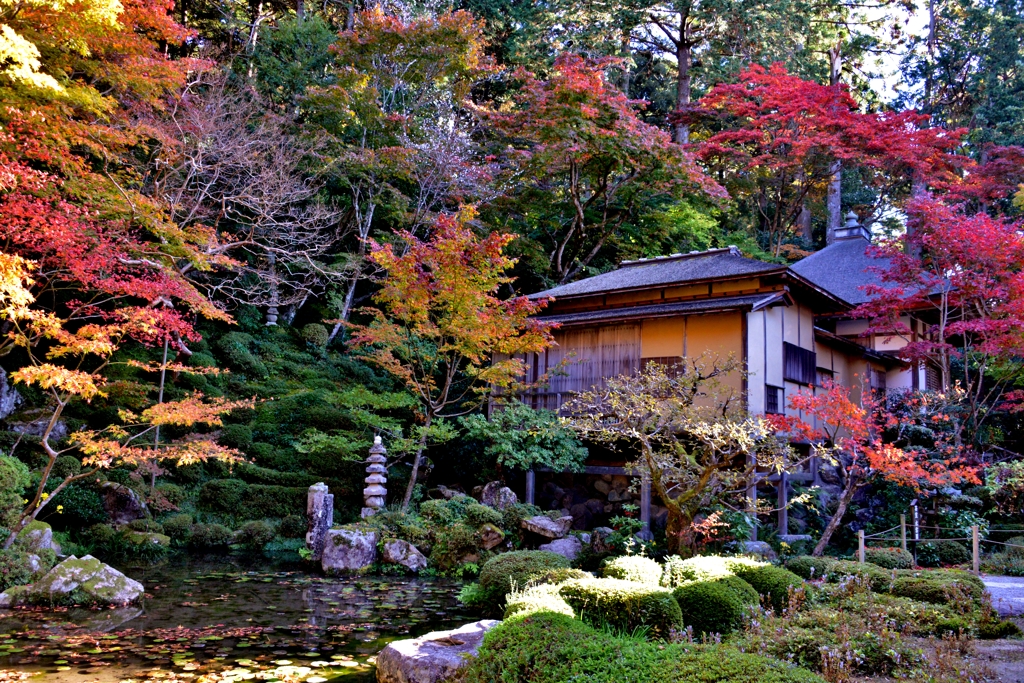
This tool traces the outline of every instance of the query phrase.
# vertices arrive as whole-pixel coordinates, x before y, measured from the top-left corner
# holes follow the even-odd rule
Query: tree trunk
[[[678,70],[677,75],[677,96],[676,107],[677,111],[683,111],[687,109],[691,101],[691,67],[692,47],[686,35],[686,20],[685,15],[681,15],[679,40],[677,51]],[[690,133],[688,124],[677,122],[674,133],[674,141],[678,144],[688,144]]]
[[[417,482],[418,475],[423,453],[426,447],[429,434],[429,429],[432,422],[432,414],[428,413],[417,448],[413,463],[409,481],[403,499],[401,509],[403,513],[408,511],[415,486]]]
[[[859,479],[850,474],[846,486],[840,497],[838,506],[836,511],[828,523],[818,543],[812,552],[812,556],[821,557],[832,535],[839,526],[846,511],[855,493],[859,487]]]
[[[837,231],[842,225],[841,186],[842,163],[837,160],[832,165],[830,169],[831,177],[827,190],[827,219],[826,244],[833,243]],[[829,50],[830,66],[830,85],[837,88],[841,80],[842,62],[842,43],[838,43]]]

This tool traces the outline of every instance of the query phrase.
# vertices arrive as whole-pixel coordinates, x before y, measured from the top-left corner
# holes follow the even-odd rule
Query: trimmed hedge
[[[604,577],[631,581],[651,585],[659,585],[663,571],[661,565],[654,560],[647,557],[635,556],[622,556],[613,559],[606,564],[602,572]]]
[[[786,568],[802,578],[806,580],[820,579],[828,575],[829,572],[836,562],[834,558],[827,557],[799,556],[790,559],[785,564]]]
[[[570,561],[562,555],[544,551],[515,551],[496,556],[485,563],[480,571],[479,582],[480,590],[476,593],[473,606],[478,607],[491,614],[499,613],[504,605],[506,596],[515,588],[522,589],[529,583],[554,570],[570,569]]]
[[[896,572],[897,578],[903,577],[924,578],[946,582],[957,582],[970,596],[974,600],[980,603],[984,598],[986,590],[985,584],[980,578],[969,572],[955,569],[934,569],[932,570],[901,570]]]
[[[751,607],[759,604],[758,592],[744,580],[734,575],[710,581],[694,582],[676,588],[672,593],[681,608],[684,625],[692,628],[695,635],[710,633],[728,634],[741,625],[744,613]]]
[[[803,579],[794,573],[786,569],[771,566],[751,567],[744,567],[736,566],[736,575],[748,583],[757,591],[759,595],[767,597],[776,612],[781,613],[785,610],[789,603],[789,589],[802,587],[804,583]]]
[[[867,563],[874,564],[883,568],[891,570],[896,569],[911,569],[914,565],[914,558],[909,552],[898,548],[870,548],[865,550],[865,559]]]
[[[199,492],[198,509],[229,514],[239,519],[253,519],[282,518],[305,510],[308,488],[260,484],[250,484],[237,479],[215,479],[204,483]]]
[[[559,585],[559,593],[565,600],[585,621],[599,627],[608,627],[629,633],[646,626],[654,638],[667,638],[672,630],[682,626],[682,615],[679,606],[669,589],[617,579],[604,578],[600,579],[576,579]]]
[[[514,592],[508,597],[504,614],[504,619],[515,618],[522,618],[533,614],[545,612],[562,614],[572,617],[576,616],[573,609],[561,596],[557,585],[541,584],[528,587],[524,590]]]
[[[737,574],[736,568],[751,568],[769,566],[765,563],[748,558],[740,557],[710,556],[698,556],[685,559],[678,556],[673,556],[666,559],[661,582],[663,586],[674,587],[693,581],[707,581]]]
[[[463,683],[563,683],[570,681],[593,683],[824,683],[823,679],[810,672],[779,661],[744,653],[726,646],[694,646],[649,643],[642,640],[603,633],[565,615],[549,613],[541,613],[503,622],[487,634],[477,656],[464,670]]]

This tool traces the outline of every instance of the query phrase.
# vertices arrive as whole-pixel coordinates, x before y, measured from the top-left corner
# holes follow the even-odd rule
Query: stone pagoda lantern
[[[364,499],[364,506],[361,512],[363,518],[369,517],[384,508],[387,492],[385,485],[387,481],[386,474],[386,451],[380,436],[375,436],[373,445],[369,452],[368,465],[366,469],[368,475],[364,480],[367,486],[363,491]]]

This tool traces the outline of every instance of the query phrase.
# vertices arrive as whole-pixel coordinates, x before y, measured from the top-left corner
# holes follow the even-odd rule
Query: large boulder
[[[376,662],[378,683],[437,683],[452,679],[460,668],[466,665],[469,657],[475,656],[486,632],[501,622],[494,620],[482,620],[448,631],[432,632],[418,638],[391,642],[378,656]]]
[[[737,543],[737,549],[742,553],[758,556],[765,560],[770,561],[777,559],[777,555],[771,546],[767,542],[761,541],[741,541]]]
[[[341,528],[343,529],[332,529],[327,532],[322,555],[322,568],[327,574],[342,573],[361,573],[369,569],[377,559],[377,548],[378,536],[376,532]]]
[[[7,372],[2,368],[0,368],[0,419],[6,418],[13,413],[23,402],[23,398],[13,386],[9,380]]]
[[[480,494],[480,502],[498,510],[503,510],[519,502],[517,496],[510,488],[506,487],[499,481],[494,481],[485,485]]]
[[[134,603],[140,599],[145,591],[143,585],[91,556],[87,555],[80,559],[70,556],[32,584],[14,587],[0,594],[0,607],[9,607],[19,605],[65,605],[122,606]]]
[[[23,411],[9,416],[7,420],[8,428],[12,431],[26,436],[41,437],[45,434],[52,417],[52,412],[44,409],[33,409]],[[66,423],[62,420],[58,420],[50,430],[49,439],[50,443],[56,443],[67,437],[69,433]]]
[[[415,546],[408,542],[403,540],[394,540],[384,544],[383,551],[383,561],[387,563],[396,564],[403,566],[412,571],[417,572],[428,567],[428,559]]]
[[[564,516],[556,520],[554,520],[546,516],[539,515],[522,520],[521,526],[526,530],[551,539],[556,539],[563,538],[571,528],[573,523],[573,516]]]
[[[103,506],[112,523],[117,526],[124,525],[147,516],[147,506],[134,490],[117,482],[108,481],[101,484]]]
[[[569,536],[565,538],[558,539],[546,544],[539,545],[537,550],[552,552],[564,556],[571,562],[575,561],[584,548],[580,538],[573,536]]]

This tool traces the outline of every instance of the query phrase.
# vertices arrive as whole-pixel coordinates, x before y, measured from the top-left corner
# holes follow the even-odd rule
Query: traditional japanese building
[[[763,262],[745,257],[734,247],[623,262],[616,270],[537,293],[534,297],[552,299],[539,318],[557,323],[554,347],[526,359],[529,380],[534,382],[561,365],[546,384],[521,396],[531,406],[559,411],[572,393],[602,385],[608,377],[632,373],[650,363],[672,365],[698,356],[739,359],[746,373],[735,372],[727,381],[753,414],[791,413],[787,398],[800,391],[814,391],[828,379],[848,386],[856,399],[867,381],[873,389],[921,385],[910,370],[894,356],[899,346],[881,337],[860,337],[868,322],[851,318],[851,311],[867,296],[859,286],[878,279],[871,267],[884,264],[868,254],[868,232],[852,221],[838,233],[834,244],[791,266]],[[564,494],[565,487],[556,485],[553,497],[543,488],[552,477],[542,474],[539,492],[532,472],[527,478],[527,498],[549,506],[562,506],[579,516],[600,517],[592,498],[587,500],[590,510],[584,513],[582,493]],[[791,482],[819,483],[814,461],[807,471],[786,477],[766,477],[758,484],[771,484],[784,504]],[[584,472],[592,487],[596,476],[607,480],[624,476],[623,462],[591,462]],[[640,499],[642,519],[650,520],[651,494],[644,488]],[[779,532],[788,533],[785,512],[779,517]]]

